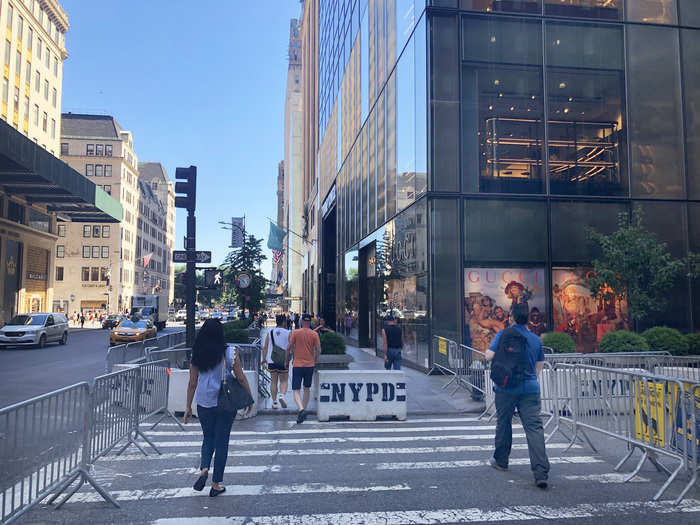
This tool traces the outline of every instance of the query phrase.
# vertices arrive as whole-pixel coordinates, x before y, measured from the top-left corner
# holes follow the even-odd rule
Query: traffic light
[[[205,269],[204,278],[205,283],[205,287],[210,288],[217,288],[222,286],[223,282],[223,271],[216,269]]]
[[[175,176],[178,181],[175,185],[175,193],[180,195],[176,195],[175,200],[175,207],[180,208],[184,208],[193,213],[196,205],[196,189],[197,169],[194,165],[188,168],[176,168],[176,172]]]

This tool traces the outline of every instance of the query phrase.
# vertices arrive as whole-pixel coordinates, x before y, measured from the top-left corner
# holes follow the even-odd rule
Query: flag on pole
[[[272,250],[272,261],[275,265],[276,264],[281,260],[283,252],[278,250]]]
[[[268,248],[274,251],[283,251],[283,246],[282,242],[287,233],[270,220],[270,226],[269,235],[267,243]]]
[[[150,253],[142,257],[143,267],[147,267],[149,264],[153,255],[153,252]]]

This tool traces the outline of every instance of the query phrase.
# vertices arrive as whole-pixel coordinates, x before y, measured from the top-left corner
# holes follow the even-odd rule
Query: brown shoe
[[[280,396],[278,399],[279,403],[282,407],[286,409],[287,407],[287,405],[286,401],[283,396]]]
[[[488,461],[489,465],[493,468],[500,471],[506,471],[509,469],[506,467],[504,467],[500,465],[496,462],[495,458],[491,457]]]

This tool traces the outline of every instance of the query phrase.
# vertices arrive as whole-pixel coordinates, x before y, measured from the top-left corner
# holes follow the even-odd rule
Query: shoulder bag
[[[222,380],[218,395],[218,399],[217,406],[222,410],[228,412],[234,412],[254,404],[254,400],[248,391],[240,383],[228,369],[228,368],[225,354],[222,366]],[[235,363],[235,351],[232,358]]]
[[[272,344],[272,348],[271,357],[272,363],[278,367],[283,368],[285,367],[286,357],[286,351],[275,343],[274,338],[274,329],[270,331],[270,335]]]

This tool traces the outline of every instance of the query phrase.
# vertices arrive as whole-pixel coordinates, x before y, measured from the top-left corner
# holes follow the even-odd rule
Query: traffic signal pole
[[[196,220],[194,210],[188,210],[187,225],[187,238],[188,240],[186,248],[187,253],[186,274],[186,348],[193,348],[195,337],[195,314],[196,292],[196,264],[195,260],[196,246]]]

